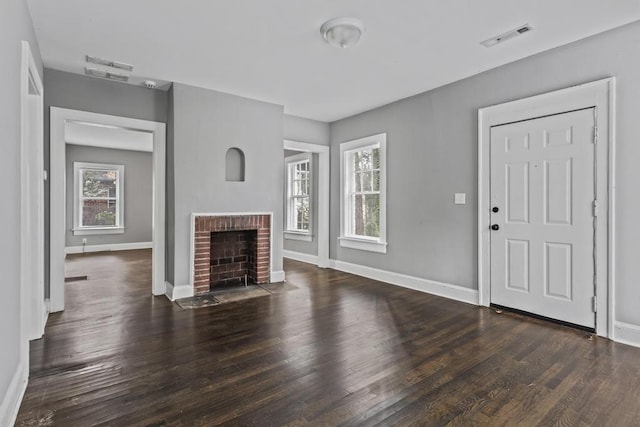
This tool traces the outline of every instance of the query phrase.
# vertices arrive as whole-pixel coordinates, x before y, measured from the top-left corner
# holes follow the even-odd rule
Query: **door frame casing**
[[[596,219],[596,231],[595,235],[597,279],[596,292],[597,301],[596,326],[597,336],[612,337],[615,314],[615,278],[614,274],[615,242],[615,77],[608,78],[518,100],[479,109],[478,114],[478,278],[479,306],[490,306],[490,271],[491,261],[490,238],[490,133],[493,126],[551,115],[587,108],[595,107],[598,138],[595,148],[596,170],[597,175],[596,190],[599,209]]]
[[[20,148],[21,198],[20,253],[21,331],[22,338],[21,349],[23,359],[28,361],[29,340],[41,338],[43,334],[47,317],[47,307],[44,295],[44,154],[43,142],[44,90],[41,76],[32,54],[29,42],[21,41],[21,76],[20,87],[21,109],[21,143]],[[31,219],[34,215],[38,225],[34,231],[24,218]],[[33,84],[36,94],[29,94],[30,83]],[[36,260],[31,259],[34,250],[38,252]],[[31,191],[34,183],[36,188],[36,193]]]
[[[165,123],[123,117],[55,107],[50,108],[50,192],[51,196],[50,217],[50,312],[64,311],[64,271],[66,220],[65,208],[66,192],[66,152],[65,125],[66,121],[90,123],[146,132],[153,133],[152,170],[153,199],[152,230],[152,295],[162,295],[166,293],[165,270],[165,209],[166,185],[165,181],[166,155],[166,127]]]

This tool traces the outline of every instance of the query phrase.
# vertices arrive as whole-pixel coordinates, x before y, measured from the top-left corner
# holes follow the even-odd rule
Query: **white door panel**
[[[595,327],[595,316],[592,310],[592,298],[594,294],[593,244],[594,240],[592,205],[594,198],[594,111],[588,109],[492,127],[491,132],[491,207],[499,210],[491,214],[492,222],[500,228],[491,232],[491,302],[548,317],[589,327]]]

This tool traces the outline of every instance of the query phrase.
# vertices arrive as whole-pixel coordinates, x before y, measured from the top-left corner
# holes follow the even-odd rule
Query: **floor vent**
[[[80,281],[84,281],[88,280],[88,276],[84,275],[85,276],[79,276],[65,277],[64,281],[66,282],[64,283]]]

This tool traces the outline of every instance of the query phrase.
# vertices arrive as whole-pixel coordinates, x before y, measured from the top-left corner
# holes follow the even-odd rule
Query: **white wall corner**
[[[43,335],[45,334],[44,333],[50,312],[50,299],[45,299],[44,303],[43,304],[43,313],[44,315],[42,321],[43,319],[42,327]]]
[[[286,258],[315,265],[317,265],[319,260],[317,255],[308,254],[304,253],[287,250],[283,250],[283,257]]]
[[[614,321],[614,328],[613,341],[637,347],[640,347],[640,326],[618,321]]]
[[[470,304],[475,305],[479,305],[479,295],[477,290],[466,288],[456,285],[401,274],[336,260],[330,260],[330,267],[337,270],[357,275],[399,286]]]
[[[283,271],[271,271],[270,276],[270,283],[275,283],[284,282],[285,280],[285,272]]]
[[[169,282],[165,282],[166,291],[165,294],[169,300],[174,301],[177,299],[191,297],[194,295],[193,287],[188,284],[177,286],[175,286]]]
[[[15,423],[23,397],[27,388],[28,380],[28,366],[21,362],[18,366],[10,383],[5,395],[0,403],[0,426],[11,426]]]

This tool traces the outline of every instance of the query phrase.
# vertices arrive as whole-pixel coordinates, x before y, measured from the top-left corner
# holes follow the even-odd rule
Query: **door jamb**
[[[44,106],[43,102],[44,90],[41,77],[28,42],[22,40],[21,55],[21,81],[20,86],[21,110],[21,211],[21,258],[20,290],[21,294],[21,336],[24,338],[21,343],[21,351],[28,361],[28,340],[38,339],[43,336],[47,315],[47,308],[44,296],[44,214],[43,118]],[[35,215],[39,226],[34,230],[25,221],[25,217],[30,218]],[[31,260],[34,248],[40,254],[39,259]],[[30,83],[33,84],[36,94],[29,94]],[[32,190],[29,182],[34,182],[36,186],[35,194]],[[30,105],[35,101],[35,118]]]
[[[615,316],[615,277],[614,273],[615,247],[615,77],[608,78],[518,100],[479,109],[478,114],[478,278],[479,306],[490,306],[490,235],[489,231],[490,219],[490,131],[492,126],[590,107],[596,107],[596,124],[598,131],[598,140],[595,146],[597,165],[597,173],[596,194],[601,208],[596,219],[596,259],[598,275],[596,289],[597,304],[596,323],[596,334],[605,337],[613,337],[613,328]]]
[[[317,266],[321,268],[327,268],[329,264],[329,184],[330,178],[329,173],[330,151],[330,147],[321,145],[289,140],[284,140],[284,149],[313,153],[317,153],[319,157],[318,168],[318,208],[318,216],[317,220],[318,228],[318,249]]]
[[[64,272],[66,219],[65,214],[65,189],[66,171],[65,160],[66,156],[65,125],[66,121],[73,121],[98,124],[153,133],[152,170],[153,177],[152,256],[152,295],[161,295],[166,293],[165,271],[165,185],[166,127],[164,123],[55,107],[51,107],[50,118],[50,190],[51,196],[50,219],[50,311],[55,312],[64,310]]]

